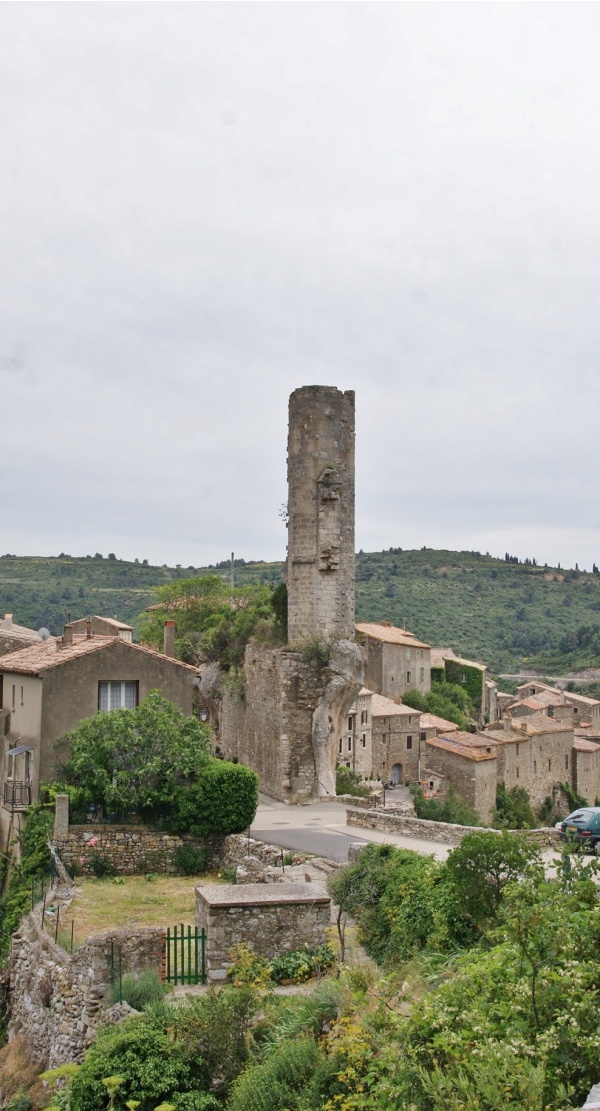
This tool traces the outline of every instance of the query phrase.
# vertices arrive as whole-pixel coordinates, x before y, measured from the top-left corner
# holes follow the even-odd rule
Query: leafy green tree
[[[445,682],[433,682],[429,692],[407,691],[403,696],[403,703],[423,712],[432,713],[458,725],[465,730],[475,716],[475,711],[473,703],[467,692],[460,685]]]
[[[110,812],[122,813],[132,809],[149,817],[169,808],[178,797],[185,781],[195,780],[209,763],[210,729],[196,718],[185,716],[182,711],[154,691],[136,708],[99,713],[83,722],[63,739],[69,744],[71,755],[60,771],[66,782],[83,790],[89,803],[100,805]]]
[[[453,785],[450,785],[446,797],[442,800],[434,799],[426,799],[421,788],[417,786],[410,788],[413,796],[416,814],[418,818],[429,820],[469,826],[481,826],[481,820],[477,812],[456,795]]]
[[[164,620],[170,619],[176,622],[176,652],[180,659],[193,663],[215,660],[226,670],[243,664],[245,648],[251,637],[258,634],[281,641],[287,637],[287,597],[279,586],[274,592],[268,585],[246,585],[232,590],[220,576],[206,575],[181,580],[156,589],[157,602],[146,614],[142,627],[142,638],[160,648],[162,644]]]
[[[520,878],[534,865],[540,864],[540,850],[523,836],[518,836],[504,831],[500,834],[489,831],[469,833],[449,855],[444,867],[445,878],[454,888],[458,902],[470,923],[474,937],[496,920],[506,886]]]
[[[199,837],[214,833],[226,834],[243,832],[253,823],[258,801],[258,775],[244,765],[214,759],[204,765],[198,779],[188,784],[179,792],[173,810],[166,820],[169,828],[176,832],[185,832]]]

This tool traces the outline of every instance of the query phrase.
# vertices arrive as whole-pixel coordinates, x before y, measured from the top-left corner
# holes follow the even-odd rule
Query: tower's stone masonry
[[[290,397],[288,451],[288,545],[287,568],[288,605],[288,636],[291,644],[302,643],[315,636],[354,639],[355,579],[355,553],[354,518],[355,483],[354,442],[355,437],[354,392],[323,386],[307,386],[294,391]]]
[[[242,689],[225,691],[221,713],[220,745],[225,756],[238,759],[258,772],[262,791],[291,803],[335,793],[336,752],[344,718],[363,683],[363,651],[354,640],[354,393],[323,386],[308,386],[296,390],[290,397],[288,453],[288,547],[287,570],[289,647],[273,649],[252,642],[246,648]],[[310,644],[316,636],[322,644]]]

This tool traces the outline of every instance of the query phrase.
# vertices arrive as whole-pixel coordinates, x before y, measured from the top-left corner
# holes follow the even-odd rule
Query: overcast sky
[[[600,560],[598,402],[600,351],[600,5],[550,3],[140,3],[3,3],[0,7],[0,331],[1,552],[40,554],[114,552],[120,557],[197,566],[235,553],[246,558],[283,558],[287,534],[277,512],[286,498],[287,401],[293,388],[315,382],[357,391],[357,548],[445,546],[589,567]]]

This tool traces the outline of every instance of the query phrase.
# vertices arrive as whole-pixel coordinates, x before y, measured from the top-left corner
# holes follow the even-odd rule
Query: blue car
[[[560,831],[560,840],[573,842],[592,852],[600,854],[598,847],[600,840],[600,807],[590,807],[580,807],[561,822]]]

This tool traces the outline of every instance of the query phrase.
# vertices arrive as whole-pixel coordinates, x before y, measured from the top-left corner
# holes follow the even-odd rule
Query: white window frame
[[[134,709],[138,704],[138,680],[106,680],[98,682],[98,712],[106,712],[126,708]]]

